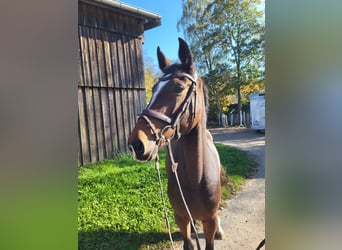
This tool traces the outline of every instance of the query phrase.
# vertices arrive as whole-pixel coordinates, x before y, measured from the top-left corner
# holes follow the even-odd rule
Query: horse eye
[[[176,93],[181,93],[184,89],[184,87],[182,85],[178,84],[176,85],[175,85],[174,89]]]

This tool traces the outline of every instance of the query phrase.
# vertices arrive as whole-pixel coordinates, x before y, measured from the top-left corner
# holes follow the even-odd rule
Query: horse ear
[[[159,45],[157,48],[157,55],[158,59],[159,67],[162,71],[164,74],[165,72],[165,68],[171,64],[170,60],[166,58],[164,54],[161,51]]]
[[[179,49],[178,54],[182,64],[186,71],[187,71],[190,73],[194,73],[195,71],[195,69],[193,61],[191,52],[187,44],[182,38],[178,38],[179,42]]]

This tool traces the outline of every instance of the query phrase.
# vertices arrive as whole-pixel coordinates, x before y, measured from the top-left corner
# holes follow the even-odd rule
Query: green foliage
[[[211,14],[207,10],[207,6],[212,1],[208,0],[183,0],[182,2],[183,12],[182,16],[178,23],[178,28],[183,27],[185,37],[188,41],[197,66],[199,72],[203,75],[210,71],[215,69],[216,67],[221,61],[224,55],[221,53],[220,49],[217,48],[215,44],[217,40],[214,32],[215,26],[213,22],[211,22]]]
[[[225,198],[230,197],[238,191],[240,187],[244,182],[248,174],[250,169],[254,168],[258,165],[254,160],[250,158],[246,152],[237,149],[233,147],[229,147],[218,143],[214,143],[219,153],[220,157],[221,163],[226,172],[226,175],[228,179],[228,183],[225,184],[222,189],[222,196]]]
[[[238,109],[241,105],[241,101],[246,101],[248,93],[241,91],[241,86],[250,85],[250,84],[259,85],[260,92],[263,92],[264,66],[264,27],[263,12],[257,7],[261,5],[261,0],[217,0],[213,1],[203,0],[199,1],[191,0],[183,0],[183,14],[178,24],[182,27],[185,34],[190,43],[191,48],[200,73],[205,76],[209,91],[212,96],[210,104],[219,111],[222,110],[227,101],[223,99],[233,90],[238,99]]]
[[[228,177],[239,176],[244,178],[247,176],[249,168],[255,167],[256,163],[255,161],[250,158],[246,152],[237,149],[233,147],[229,147],[222,144],[216,143],[215,145],[219,153],[222,166],[224,167],[227,172]]]
[[[211,111],[211,113],[215,112],[215,117],[218,117],[218,113],[221,111],[226,112],[228,107],[233,101],[227,96],[232,92],[227,89],[227,84],[231,76],[229,70],[227,70],[228,66],[221,65],[221,66],[216,68],[216,69],[211,71],[203,77],[208,89],[209,100]]]
[[[79,169],[78,182],[78,213],[79,249],[162,249],[161,245],[169,246],[167,230],[165,222],[157,175],[153,162],[137,162],[129,155],[122,156],[96,164],[90,164]],[[243,181],[251,163],[249,157],[243,152],[217,143],[222,163],[228,173],[229,183],[223,189],[224,197],[228,197],[236,191]],[[178,229],[173,218],[173,212],[166,193],[167,178],[164,163],[166,151],[162,150],[160,154],[161,162],[161,177],[167,205],[168,215],[174,238],[179,238]]]

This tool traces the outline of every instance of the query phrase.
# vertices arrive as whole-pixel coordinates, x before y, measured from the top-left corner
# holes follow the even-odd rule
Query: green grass
[[[157,176],[154,163],[138,162],[132,159],[131,155],[123,155],[112,160],[106,160],[98,164],[91,164],[80,168],[78,178],[78,213],[79,249],[148,249],[170,248],[167,244],[168,238]],[[221,158],[221,162],[228,174],[228,183],[223,186],[223,197],[228,197],[235,193],[244,181],[250,167],[256,166],[254,162],[243,152],[220,144],[216,144]],[[178,229],[174,221],[172,209],[167,198],[166,191],[167,180],[164,161],[166,152],[164,150],[160,152],[162,182],[167,205],[168,214],[174,236],[179,239]]]
[[[236,148],[223,145],[224,144],[214,143],[219,153],[222,166],[226,170],[227,183],[224,184],[222,188],[222,196],[224,199],[232,196],[239,190],[241,186],[245,181],[250,170],[256,168],[257,164],[254,160],[250,158],[246,152],[236,149]]]

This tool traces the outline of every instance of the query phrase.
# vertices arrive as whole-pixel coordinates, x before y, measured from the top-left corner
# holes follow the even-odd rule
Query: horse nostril
[[[144,151],[144,147],[143,143],[139,140],[137,140],[131,145],[129,145],[129,149],[134,153],[139,156],[140,154],[140,156],[143,155]]]
[[[136,152],[138,155],[142,155],[144,152],[144,147],[143,143],[139,140],[137,140],[135,144],[135,148]]]

